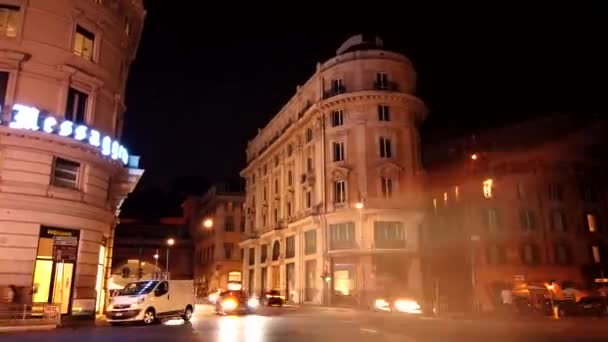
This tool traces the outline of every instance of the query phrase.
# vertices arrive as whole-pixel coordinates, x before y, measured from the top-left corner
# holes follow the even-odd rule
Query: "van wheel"
[[[156,321],[155,312],[153,309],[150,308],[145,311],[143,319],[143,323],[146,325],[149,325],[155,322]]]
[[[193,310],[191,306],[187,306],[185,310],[183,316],[182,314],[182,319],[187,322],[192,318]]]

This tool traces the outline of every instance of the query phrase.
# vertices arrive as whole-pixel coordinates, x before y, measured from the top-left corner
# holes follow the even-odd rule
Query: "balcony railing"
[[[324,92],[323,97],[325,99],[341,94],[345,93],[346,91],[346,87],[344,86],[336,86],[338,87],[333,87],[328,90]]]
[[[398,84],[395,82],[374,82],[374,86],[373,84],[375,90],[398,91]]]
[[[406,240],[377,240],[373,243],[375,248],[384,249],[402,249],[406,248],[407,244],[406,245]]]
[[[358,246],[355,240],[331,240],[330,243],[330,249],[333,250],[350,249],[354,249],[358,248]]]

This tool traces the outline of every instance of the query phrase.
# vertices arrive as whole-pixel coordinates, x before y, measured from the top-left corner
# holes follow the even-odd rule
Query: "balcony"
[[[359,248],[358,247],[358,246],[354,239],[352,240],[331,240],[330,243],[330,249],[333,250],[355,249]]]
[[[329,90],[325,91],[323,95],[323,99],[325,99],[342,94],[346,92],[346,87],[342,85],[339,86],[330,88]]]
[[[398,89],[398,84],[395,82],[374,82],[373,86],[374,90],[394,91],[397,91]]]
[[[405,249],[407,246],[406,240],[376,240],[374,243],[374,248],[379,249]]]

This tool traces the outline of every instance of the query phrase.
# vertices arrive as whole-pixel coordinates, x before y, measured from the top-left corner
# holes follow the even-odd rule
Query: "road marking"
[[[374,333],[378,333],[378,331],[373,329],[361,328],[359,329],[363,332]]]

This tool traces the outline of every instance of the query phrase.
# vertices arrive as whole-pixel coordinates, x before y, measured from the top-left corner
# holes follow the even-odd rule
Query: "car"
[[[555,304],[558,308],[560,316],[599,316],[603,315],[606,311],[606,299],[602,297],[596,296],[598,297],[585,297],[581,298],[578,302],[570,301],[561,301]]]
[[[266,304],[268,306],[282,306],[284,303],[284,296],[282,296],[278,290],[272,290],[267,292],[265,296]]]
[[[220,315],[245,314],[249,314],[254,313],[259,304],[259,299],[252,297],[251,298],[243,291],[225,291],[220,294],[216,303],[215,308],[216,314]]]
[[[413,298],[409,296],[383,296],[385,297],[376,298],[373,304],[373,310],[377,311],[394,312],[398,312],[410,314],[421,314],[422,312],[421,307],[418,301]]]

